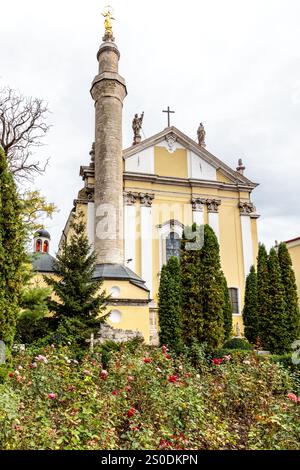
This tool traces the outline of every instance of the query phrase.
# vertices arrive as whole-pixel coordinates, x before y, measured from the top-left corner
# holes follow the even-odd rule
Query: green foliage
[[[188,347],[186,347],[184,351],[186,359],[190,362],[192,366],[197,368],[200,371],[204,371],[207,367],[208,363],[207,352],[207,345],[204,343],[200,343],[196,340],[194,338]]]
[[[52,332],[56,322],[50,321],[49,322],[50,318],[37,318],[25,315],[21,315],[17,322],[17,326],[16,339],[18,343],[23,344],[31,344],[36,341],[40,340],[48,336]]]
[[[285,301],[284,296],[284,287],[282,282],[279,262],[276,250],[273,247],[270,252],[268,263],[269,281],[270,308],[268,320],[266,324],[265,336],[263,338],[263,343],[265,346],[271,353],[280,354],[290,350],[291,346],[288,335],[287,326],[287,318]]]
[[[209,450],[288,449],[299,450],[299,430],[300,406],[288,398],[288,393],[294,392],[294,384],[289,373],[279,365],[260,360],[250,355],[246,358],[224,359],[220,365],[201,358],[202,368],[193,367],[190,360],[184,356],[167,358],[163,350],[139,344],[133,353],[126,343],[114,349],[109,345],[110,359],[107,365],[107,374],[102,375],[101,355],[85,353],[80,362],[74,358],[73,351],[65,347],[32,348],[21,354],[14,356],[11,372],[0,389],[0,449],[5,450],[43,450],[134,450],[138,449],[177,450]]]
[[[161,345],[166,345],[177,352],[181,352],[183,347],[182,332],[183,327],[182,324],[181,301],[182,303],[181,284],[181,278],[179,260],[175,257],[171,257],[166,265],[162,267],[159,291],[158,313],[159,317],[159,336]]]
[[[55,263],[55,277],[44,277],[45,281],[53,290],[59,300],[49,299],[48,304],[49,309],[61,324],[61,336],[65,338],[70,337],[84,345],[91,331],[95,331],[106,318],[103,314],[107,299],[106,295],[101,289],[103,281],[99,280],[97,281],[93,280],[93,276],[96,264],[96,255],[91,250],[86,234],[85,226],[82,220],[82,213],[79,217],[73,221],[71,225],[72,235],[69,243],[65,241]]]
[[[203,237],[202,231],[204,227],[197,227],[194,224],[193,227],[186,227],[183,234],[181,257],[182,296],[183,338],[184,336],[184,342],[188,345],[195,339],[199,341],[202,338],[204,322],[200,280],[201,278],[201,262],[200,257],[201,241]]]
[[[228,349],[250,350],[252,350],[252,346],[251,345],[246,339],[242,338],[233,338],[230,340],[225,342],[223,346],[223,348]]]
[[[232,330],[233,324],[232,319],[233,315],[232,308],[229,291],[226,279],[223,273],[222,272],[223,290],[224,299],[223,304],[223,308],[224,330],[224,338],[225,340],[229,340],[231,338],[232,334]]]
[[[260,243],[259,248],[257,263],[257,309],[259,325],[259,339],[262,345],[265,346],[266,337],[268,336],[269,326],[270,304],[269,282],[268,261],[268,255],[265,246]]]
[[[48,203],[45,198],[37,189],[32,191],[27,191],[21,195],[22,218],[26,231],[27,241],[31,241],[32,236],[38,229],[43,228],[43,224],[41,222],[42,219],[46,217],[51,218],[57,209],[53,203]]]
[[[12,347],[16,329],[16,323],[19,310],[19,302],[22,286],[22,281],[23,265],[25,261],[25,253],[24,249],[25,237],[25,233],[21,213],[21,206],[12,176],[8,169],[6,157],[0,145],[0,267],[0,337],[6,344],[9,349]]]
[[[291,258],[285,243],[281,243],[278,248],[278,257],[280,266],[282,282],[284,287],[284,292],[286,315],[287,341],[291,346],[294,341],[299,339],[300,335],[300,314],[298,302],[298,298],[296,280]]]
[[[195,224],[192,228],[188,227],[185,229],[182,246],[181,266],[182,280],[182,310],[184,325],[184,339],[186,344],[190,344],[194,340],[207,343],[207,348],[212,350],[220,347],[224,340],[226,329],[226,335],[231,333],[230,320],[228,316],[229,305],[228,304],[228,297],[224,299],[224,276],[221,269],[218,241],[211,227],[207,225],[203,227],[196,227]],[[192,233],[195,234],[195,242],[191,245]]]
[[[203,317],[203,322],[202,341],[206,343],[208,348],[214,350],[221,346],[224,340],[224,320],[223,316],[224,296],[224,276],[221,269],[218,240],[213,230],[209,225],[204,225],[204,243],[200,252],[201,268],[201,276],[198,280],[201,287],[201,293]],[[229,319],[226,318],[227,324]]]
[[[253,344],[256,344],[259,336],[259,319],[258,315],[257,294],[257,276],[256,271],[254,266],[252,266],[246,280],[245,296],[245,300],[243,312],[244,333],[246,338]]]
[[[253,356],[253,351],[244,349],[236,349],[226,348],[224,347],[220,349],[215,353],[214,357],[221,358],[225,356],[230,356],[232,361],[236,363],[243,363],[244,360],[249,360],[254,357]]]
[[[47,300],[51,295],[51,291],[49,288],[37,287],[28,287],[22,293],[20,306],[23,309],[21,317],[31,318],[38,319],[42,318],[48,314],[48,309]]]
[[[106,341],[100,345],[96,345],[95,348],[94,352],[100,355],[102,365],[105,370],[109,367],[109,364],[113,357],[113,353],[119,351],[123,345],[121,343],[117,343],[110,340]]]

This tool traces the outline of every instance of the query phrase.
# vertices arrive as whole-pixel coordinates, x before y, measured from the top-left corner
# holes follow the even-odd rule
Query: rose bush
[[[111,352],[107,363],[107,355],[104,364],[96,349],[92,355],[86,354],[79,362],[70,348],[53,346],[40,349],[28,349],[24,354],[16,354],[12,359],[11,369],[5,369],[0,387],[0,449],[6,449],[216,449],[299,449],[300,392],[291,375],[278,364],[260,360],[254,355],[234,360],[230,357],[201,359],[201,368],[185,356],[177,357],[165,348],[155,348],[135,343],[135,350],[130,343]]]

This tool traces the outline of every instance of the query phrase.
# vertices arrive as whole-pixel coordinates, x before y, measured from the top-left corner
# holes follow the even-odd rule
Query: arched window
[[[48,253],[49,249],[49,245],[48,241],[44,241],[43,247],[43,251],[44,253]]]
[[[167,263],[170,258],[170,257],[174,256],[180,259],[180,251],[181,241],[179,235],[175,232],[170,232],[170,233],[166,239],[166,259]]]
[[[40,252],[42,247],[42,242],[39,238],[36,242],[36,252]]]

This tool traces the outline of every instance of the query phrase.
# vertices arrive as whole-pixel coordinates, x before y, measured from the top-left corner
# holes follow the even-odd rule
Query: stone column
[[[206,201],[208,212],[208,222],[211,227],[214,231],[219,241],[220,241],[219,224],[219,207],[221,204],[221,200],[215,199],[207,199]]]
[[[135,204],[138,198],[138,193],[124,191],[124,239],[125,261],[125,265],[135,272],[136,250],[136,209]]]
[[[97,56],[99,63],[99,73],[95,78],[92,84],[91,93],[95,103],[96,122],[95,131],[95,249],[97,256],[97,263],[102,264],[107,263],[124,264],[123,231],[123,173],[122,150],[122,113],[123,101],[127,93],[124,79],[118,73],[118,63],[120,55],[117,47],[112,39],[106,41],[101,45]]]
[[[150,296],[152,295],[153,281],[153,274],[152,263],[153,265],[152,246],[153,241],[152,234],[152,203],[154,198],[154,194],[140,193],[140,200],[141,208],[140,206],[141,216],[141,277],[145,282],[147,287],[150,291]]]
[[[192,205],[193,215],[193,223],[195,223],[199,226],[204,225],[204,205],[206,201],[206,200],[201,198],[193,197],[191,201]]]
[[[248,275],[251,267],[254,263],[253,256],[253,245],[251,227],[251,217],[256,211],[255,206],[250,202],[240,202],[239,204],[241,224],[242,238],[243,251],[244,269],[244,273],[245,279]]]

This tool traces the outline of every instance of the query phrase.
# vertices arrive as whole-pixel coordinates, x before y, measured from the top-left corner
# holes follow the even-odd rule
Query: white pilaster
[[[94,202],[88,202],[87,215],[87,233],[89,244],[91,245],[92,249],[94,249],[94,245],[95,223],[95,215]]]
[[[249,215],[241,215],[240,217],[241,221],[242,237],[243,250],[244,266],[244,274],[246,278],[248,274],[249,274],[251,266],[253,265],[253,246],[251,228],[251,219]]]
[[[125,246],[124,245],[125,259],[125,265],[135,272],[135,268],[136,256],[135,252],[136,240],[136,209],[135,205],[125,205],[124,212],[124,238],[125,238],[124,242]]]
[[[152,269],[152,211],[151,207],[141,206],[140,211],[141,209],[141,264],[142,278],[145,282],[147,287],[150,291],[150,295],[152,295],[152,280],[153,276]]]
[[[203,225],[204,223],[204,212],[199,210],[199,211],[194,210],[193,213],[193,223],[195,223],[199,226]]]
[[[217,212],[209,212],[208,217],[208,222],[210,226],[214,231],[216,236],[217,236],[218,241],[220,241],[219,221],[219,213]]]

